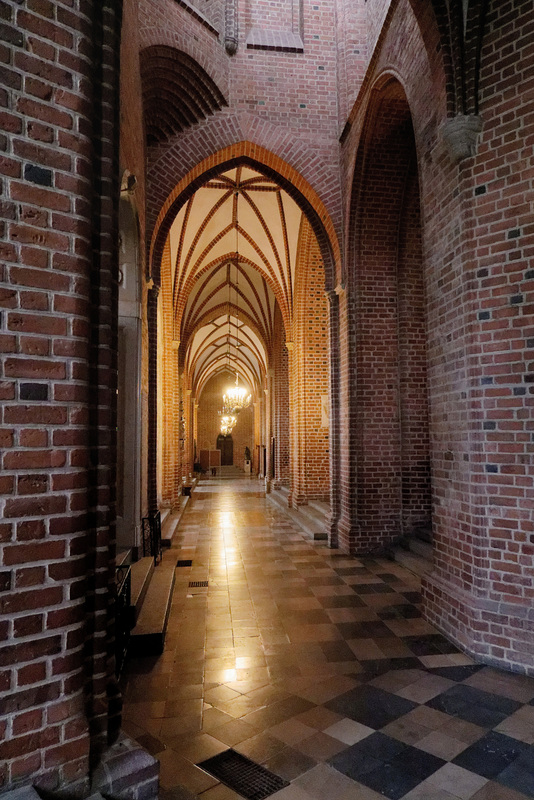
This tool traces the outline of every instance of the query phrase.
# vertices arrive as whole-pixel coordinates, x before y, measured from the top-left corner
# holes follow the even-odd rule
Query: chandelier
[[[229,388],[223,396],[224,407],[229,410],[234,415],[239,413],[243,409],[249,406],[251,399],[251,395],[245,387],[239,386],[239,377],[236,371],[236,382],[234,387]]]
[[[225,436],[230,434],[237,421],[236,417],[232,415],[226,414],[221,417],[220,428],[221,434],[225,435]]]

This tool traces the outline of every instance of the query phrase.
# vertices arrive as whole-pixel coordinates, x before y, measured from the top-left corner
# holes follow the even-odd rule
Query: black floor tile
[[[402,641],[410,648],[415,655],[420,656],[454,653],[459,652],[458,648],[450,642],[445,637],[440,634],[429,634],[427,635],[402,637]]]
[[[444,765],[446,761],[432,754],[426,752],[414,747],[409,746],[403,753],[391,760],[392,764],[397,766],[404,771],[412,774],[422,781],[428,777]]]
[[[406,592],[402,593],[405,598],[411,603],[418,604],[422,602],[422,593],[415,591],[411,592]]]
[[[392,800],[398,800],[413,789],[421,782],[418,777],[403,770],[398,766],[390,763],[381,765],[376,769],[358,777],[357,780],[366,786]]]
[[[329,701],[325,706],[330,710],[352,719],[377,730],[414,709],[418,704],[384,691],[380,689],[366,685],[361,685]]]
[[[455,666],[436,668],[432,668],[428,669],[429,672],[456,682],[462,682],[480,670],[484,668],[484,665],[480,664],[472,664],[474,665]]]
[[[399,576],[392,573],[377,573],[377,577],[378,577],[382,580],[387,583],[396,583],[401,582],[401,578]]]
[[[445,762],[441,759],[417,749],[381,733],[377,732],[371,735],[330,759],[329,763],[339,771],[393,800],[398,800],[442,766]]]
[[[529,750],[530,746],[517,740],[494,731],[490,731],[484,736],[457,756],[452,763],[490,779],[494,779],[521,756]]]
[[[360,595],[382,593],[394,593],[395,589],[388,584],[383,583],[381,584],[359,584],[353,585],[353,588],[356,593]]]
[[[322,586],[341,585],[345,585],[343,580],[339,577],[335,576],[315,576],[313,577],[309,577],[306,579],[307,585],[312,586]]]
[[[459,717],[482,727],[493,728],[519,708],[522,704],[516,701],[500,696],[491,694],[464,684],[457,684],[426,703],[426,705],[439,710],[450,715]]]
[[[338,575],[349,576],[368,574],[368,570],[364,567],[340,567],[335,569],[335,571]]]
[[[357,659],[355,655],[348,645],[343,641],[333,641],[329,642],[324,642],[320,643],[320,647],[324,654],[328,662],[341,662],[356,661]]]
[[[378,611],[377,615],[381,620],[390,619],[410,619],[419,618],[422,616],[422,612],[414,605],[406,603],[408,604],[403,604],[387,606]]]
[[[388,760],[403,752],[407,746],[399,741],[380,733],[375,733],[332,757],[328,762],[333,767],[344,774],[356,780],[360,780],[360,776],[379,768]]]
[[[357,677],[361,680],[371,680],[392,670],[407,669],[421,669],[422,665],[420,660],[416,656],[400,658],[387,659],[360,660],[360,664],[363,669],[363,673],[359,673]]]
[[[366,605],[361,598],[354,594],[350,595],[317,597],[323,608],[340,608],[363,607]]]
[[[345,640],[360,638],[368,639],[383,638],[392,638],[393,635],[390,629],[381,621],[375,621],[338,623],[336,626]]]
[[[534,798],[534,747],[530,746],[520,757],[501,772],[495,779],[499,783],[516,791],[521,792],[530,798]]]

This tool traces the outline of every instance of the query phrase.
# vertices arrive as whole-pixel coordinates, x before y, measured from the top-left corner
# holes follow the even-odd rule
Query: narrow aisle
[[[161,798],[177,800],[198,794],[203,800],[237,800],[243,796],[281,800],[485,800],[523,800],[534,795],[534,679],[476,665],[421,618],[418,579],[399,565],[383,559],[354,559],[304,538],[294,525],[266,499],[255,478],[205,480],[196,488],[166,557],[179,563],[164,653],[158,657],[129,659],[122,681],[124,693],[124,729],[161,761]],[[225,752],[223,767],[242,779],[248,775],[240,762],[224,766],[234,750],[274,773],[251,774],[238,794],[197,764]]]

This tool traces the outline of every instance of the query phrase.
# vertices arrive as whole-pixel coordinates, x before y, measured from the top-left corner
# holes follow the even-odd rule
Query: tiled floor
[[[379,559],[353,559],[303,537],[288,519],[264,498],[255,479],[204,481],[194,493],[166,559],[192,559],[192,567],[177,567],[175,592],[164,654],[157,658],[131,659],[123,676],[125,730],[160,759],[162,796],[176,800],[198,794],[204,800],[237,800],[240,796],[195,765],[231,747],[291,783],[271,796],[274,800],[464,800],[520,800],[534,797],[534,680],[476,665],[425,622],[419,613],[418,579],[395,563]],[[208,588],[190,588],[192,581],[209,581]]]

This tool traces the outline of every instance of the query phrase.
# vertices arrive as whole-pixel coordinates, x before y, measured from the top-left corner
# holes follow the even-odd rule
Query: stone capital
[[[442,125],[440,131],[442,140],[449,154],[454,161],[458,162],[468,157],[475,155],[478,137],[482,129],[482,121],[481,117],[473,115],[457,115],[446,120]]]

